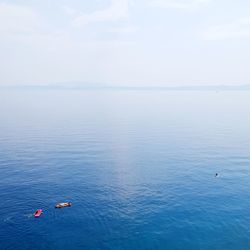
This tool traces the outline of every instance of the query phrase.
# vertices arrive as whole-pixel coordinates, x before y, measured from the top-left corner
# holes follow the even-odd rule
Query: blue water
[[[250,92],[110,91],[34,91],[13,91],[1,91],[0,98],[0,249],[158,249],[183,250],[214,249],[241,250],[250,248]],[[72,201],[73,207],[55,210],[56,202]],[[34,219],[31,214],[40,207],[45,211],[40,218]],[[214,178],[216,171],[220,175]]]

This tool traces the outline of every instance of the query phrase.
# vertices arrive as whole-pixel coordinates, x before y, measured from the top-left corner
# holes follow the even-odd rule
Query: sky
[[[0,0],[0,85],[36,85],[60,83],[70,84],[77,82],[92,84],[105,84],[119,86],[174,86],[197,85],[235,85],[250,84],[250,0],[244,0],[90,0],[52,0]]]

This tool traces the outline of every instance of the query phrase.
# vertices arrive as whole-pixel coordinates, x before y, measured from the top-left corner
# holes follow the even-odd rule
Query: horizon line
[[[71,82],[73,83],[64,83],[42,84],[25,84],[17,85],[19,84],[4,85],[0,85],[0,89],[11,90],[20,89],[26,90],[30,89],[35,90],[35,89],[44,90],[97,90],[170,90],[168,91],[175,90],[204,90],[250,90],[250,84],[232,85],[228,84],[206,85],[190,85],[182,86],[184,85],[172,86],[174,85],[168,86],[163,86],[159,85],[155,86],[149,85],[144,85],[140,86],[138,85],[134,86],[128,85],[113,85],[93,83],[94,84],[86,83],[77,83]]]

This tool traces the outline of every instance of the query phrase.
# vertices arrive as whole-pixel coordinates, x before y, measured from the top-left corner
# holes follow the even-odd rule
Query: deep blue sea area
[[[38,90],[0,90],[0,249],[116,249],[120,250],[149,249],[186,250],[250,250],[250,92],[230,91],[134,91]],[[56,202],[72,201],[72,208],[54,209]],[[40,207],[44,212],[40,218],[35,218],[31,215]]]

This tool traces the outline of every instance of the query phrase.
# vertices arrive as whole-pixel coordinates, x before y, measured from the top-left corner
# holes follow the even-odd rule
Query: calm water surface
[[[203,92],[115,91],[32,91],[0,91],[0,98],[0,249],[156,249],[183,250],[214,249],[240,250],[250,249],[250,92]],[[59,210],[54,209],[55,202],[72,201],[73,207]],[[39,219],[33,219],[32,214],[39,207],[45,211]],[[220,177],[213,177],[217,171]]]

